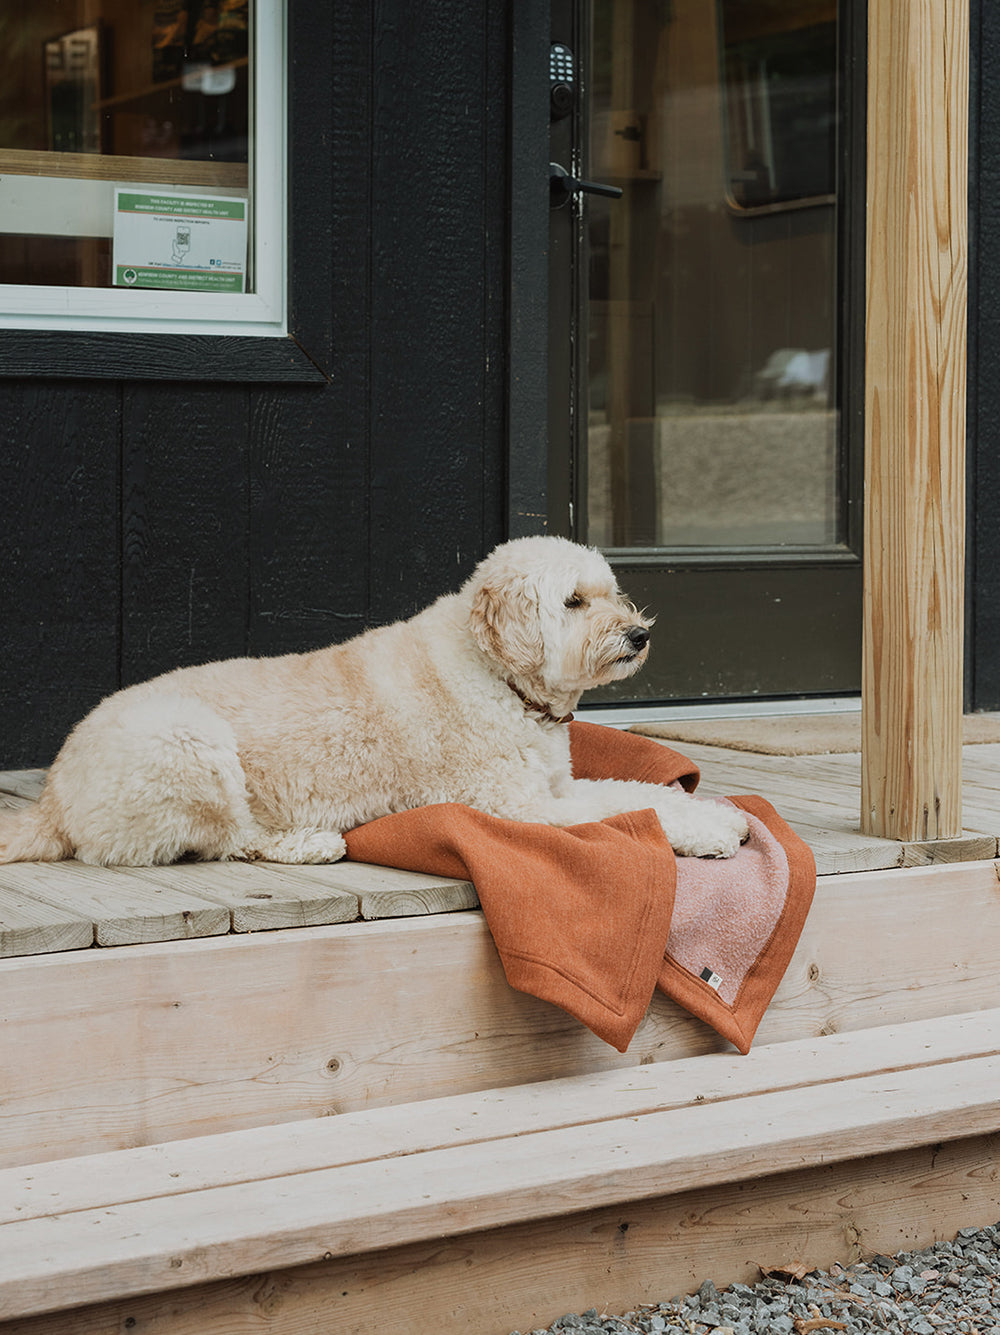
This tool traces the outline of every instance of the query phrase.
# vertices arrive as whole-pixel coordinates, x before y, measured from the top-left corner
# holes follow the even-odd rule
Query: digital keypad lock
[[[573,52],[562,43],[553,43],[550,47],[549,71],[550,75],[550,111],[552,120],[559,120],[572,113],[575,103],[575,73]]]

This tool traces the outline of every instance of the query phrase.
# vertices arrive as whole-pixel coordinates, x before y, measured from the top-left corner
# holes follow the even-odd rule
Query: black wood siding
[[[977,710],[1000,710],[1000,8],[990,0],[972,0],[970,8],[971,82],[970,115],[970,246],[968,424],[969,450],[968,649],[966,668],[966,701]]]
[[[71,725],[109,691],[180,664],[312,648],[408,614],[464,578],[481,554],[504,536],[508,32],[504,3],[290,0],[292,338],[287,347],[254,348],[255,340],[37,335],[0,337],[0,622],[0,767],[47,764]]]

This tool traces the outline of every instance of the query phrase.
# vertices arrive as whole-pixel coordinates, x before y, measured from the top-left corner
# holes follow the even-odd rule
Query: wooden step
[[[655,1063],[729,1049],[711,1030],[658,993],[627,1053],[617,1053],[561,1010],[510,988],[481,913],[456,913],[0,960],[0,1168],[289,1121],[318,1119],[378,1106]],[[758,1034],[759,1045],[984,1009],[997,1001],[996,961],[1000,953],[1000,892],[992,862],[824,878],[797,950]]]
[[[276,1270],[653,1198],[1000,1131],[1000,1009],[983,1012],[762,1048],[745,1058],[717,1054],[650,1067],[494,1091],[76,1159],[0,1173],[0,1318],[7,1319]]]

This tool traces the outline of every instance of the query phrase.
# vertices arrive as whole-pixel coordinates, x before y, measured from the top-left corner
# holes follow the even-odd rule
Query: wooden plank
[[[34,800],[40,795],[48,770],[41,768],[0,772],[0,792],[12,794],[25,799]]]
[[[801,818],[795,811],[783,805],[781,813],[795,831],[810,847],[814,853],[818,876],[824,876],[890,869],[902,865],[902,845],[895,841],[870,839],[851,830],[845,822],[843,827],[819,823]]]
[[[193,862],[163,867],[130,869],[130,874],[147,882],[225,906],[229,910],[231,931],[242,932],[322,925],[353,921],[359,916],[358,895],[342,889],[279,873],[278,868],[256,863]]]
[[[72,861],[52,863],[17,863],[0,867],[0,889],[12,890],[58,909],[68,908],[94,922],[94,943],[105,946],[165,941],[215,935],[229,931],[229,915],[222,908],[191,894],[148,884],[123,869],[93,867]]]
[[[605,1072],[371,1110],[329,1118],[240,1131],[0,1171],[0,1225],[48,1215],[115,1207],[119,1204],[249,1182],[266,1181],[325,1168],[580,1125],[736,1099],[875,1074],[930,1067],[1000,1053],[1000,1009],[764,1047],[745,1057],[721,1053],[646,1066],[631,1072]]]
[[[365,921],[473,909],[479,906],[478,896],[471,882],[344,860],[334,864],[294,867],[271,864],[292,882],[333,886],[357,895],[360,915]]]
[[[411,1331],[417,1312],[421,1330],[441,1335],[501,1335],[548,1326],[565,1312],[580,1312],[597,1302],[605,1312],[622,1312],[696,1289],[707,1276],[719,1285],[759,1280],[758,1266],[786,1265],[793,1259],[818,1268],[952,1239],[960,1227],[989,1225],[997,1217],[995,1176],[1000,1137],[989,1135],[799,1171],[470,1234],[452,1242],[433,1241],[203,1285],[2,1323],[2,1335],[102,1335],[134,1327],[150,1335],[203,1335],[207,1331],[251,1331],[265,1319],[269,1335],[292,1335],[336,1329],[338,1335],[370,1335],[374,1331]]]
[[[964,747],[964,832],[956,841],[895,841],[858,832],[858,803],[860,799],[860,767],[857,755],[790,757],[755,755],[699,744],[685,744],[684,752],[703,769],[702,793],[724,795],[738,790],[763,793],[815,851],[818,874],[879,869],[899,865],[917,865],[936,860],[990,858],[996,855],[996,840],[1000,827],[997,802],[990,796],[1000,784],[1000,748],[988,744]]]
[[[304,1173],[289,1178],[228,1186],[9,1224],[0,1250],[0,1318],[182,1287],[233,1274],[245,1274],[510,1224],[761,1177],[811,1164],[835,1162],[996,1131],[1000,1126],[1000,1056],[949,1063],[947,1080],[929,1081],[925,1069],[884,1074],[738,1100],[529,1134],[482,1146],[470,1145]]]
[[[953,837],[962,832],[961,781],[965,511],[966,308],[967,280],[968,0],[869,0],[868,99],[864,643],[861,824],[865,832],[912,841]]]
[[[712,1030],[657,993],[627,1053],[619,1054],[559,1009],[510,988],[481,913],[454,914],[147,945],[111,952],[86,951],[3,961],[0,970],[0,1086],[5,1090],[0,1132],[1,1167],[572,1075],[640,1066],[729,1048]],[[1000,950],[1000,897],[993,863],[972,863],[824,878],[794,956],[758,1033],[757,1045],[988,1008],[996,1004],[996,960]],[[113,1068],[91,1059],[101,1046],[117,1054]]]
[[[94,927],[90,918],[74,913],[67,908],[59,908],[13,889],[0,886],[0,958],[6,958],[85,948],[94,944]]]
[[[995,862],[974,863],[872,872],[822,880],[794,957],[757,1034],[761,1044],[795,1036],[789,1027],[808,1023],[801,1008],[812,1009],[812,1033],[862,1028],[907,1019],[915,1020],[993,1006],[995,998],[978,959],[977,937],[981,931],[988,939],[1000,925],[1000,899]],[[897,947],[909,956],[905,961],[897,957]]]
[[[966,834],[953,839],[908,843],[902,845],[903,852],[902,865],[908,867],[927,865],[936,863],[961,862],[979,859],[990,860],[997,856],[998,841],[996,835]]]
[[[238,189],[246,189],[248,177],[247,164],[218,162],[178,161],[165,158],[149,158],[117,155],[9,149],[5,148],[0,151],[0,173],[81,179],[209,186],[222,186]]]

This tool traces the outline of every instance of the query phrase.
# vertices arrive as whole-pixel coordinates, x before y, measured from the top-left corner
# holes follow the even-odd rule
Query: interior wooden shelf
[[[27,175],[109,181],[158,183],[182,186],[216,186],[246,190],[248,183],[248,165],[243,163],[204,161],[31,150],[0,149],[0,174]]]

